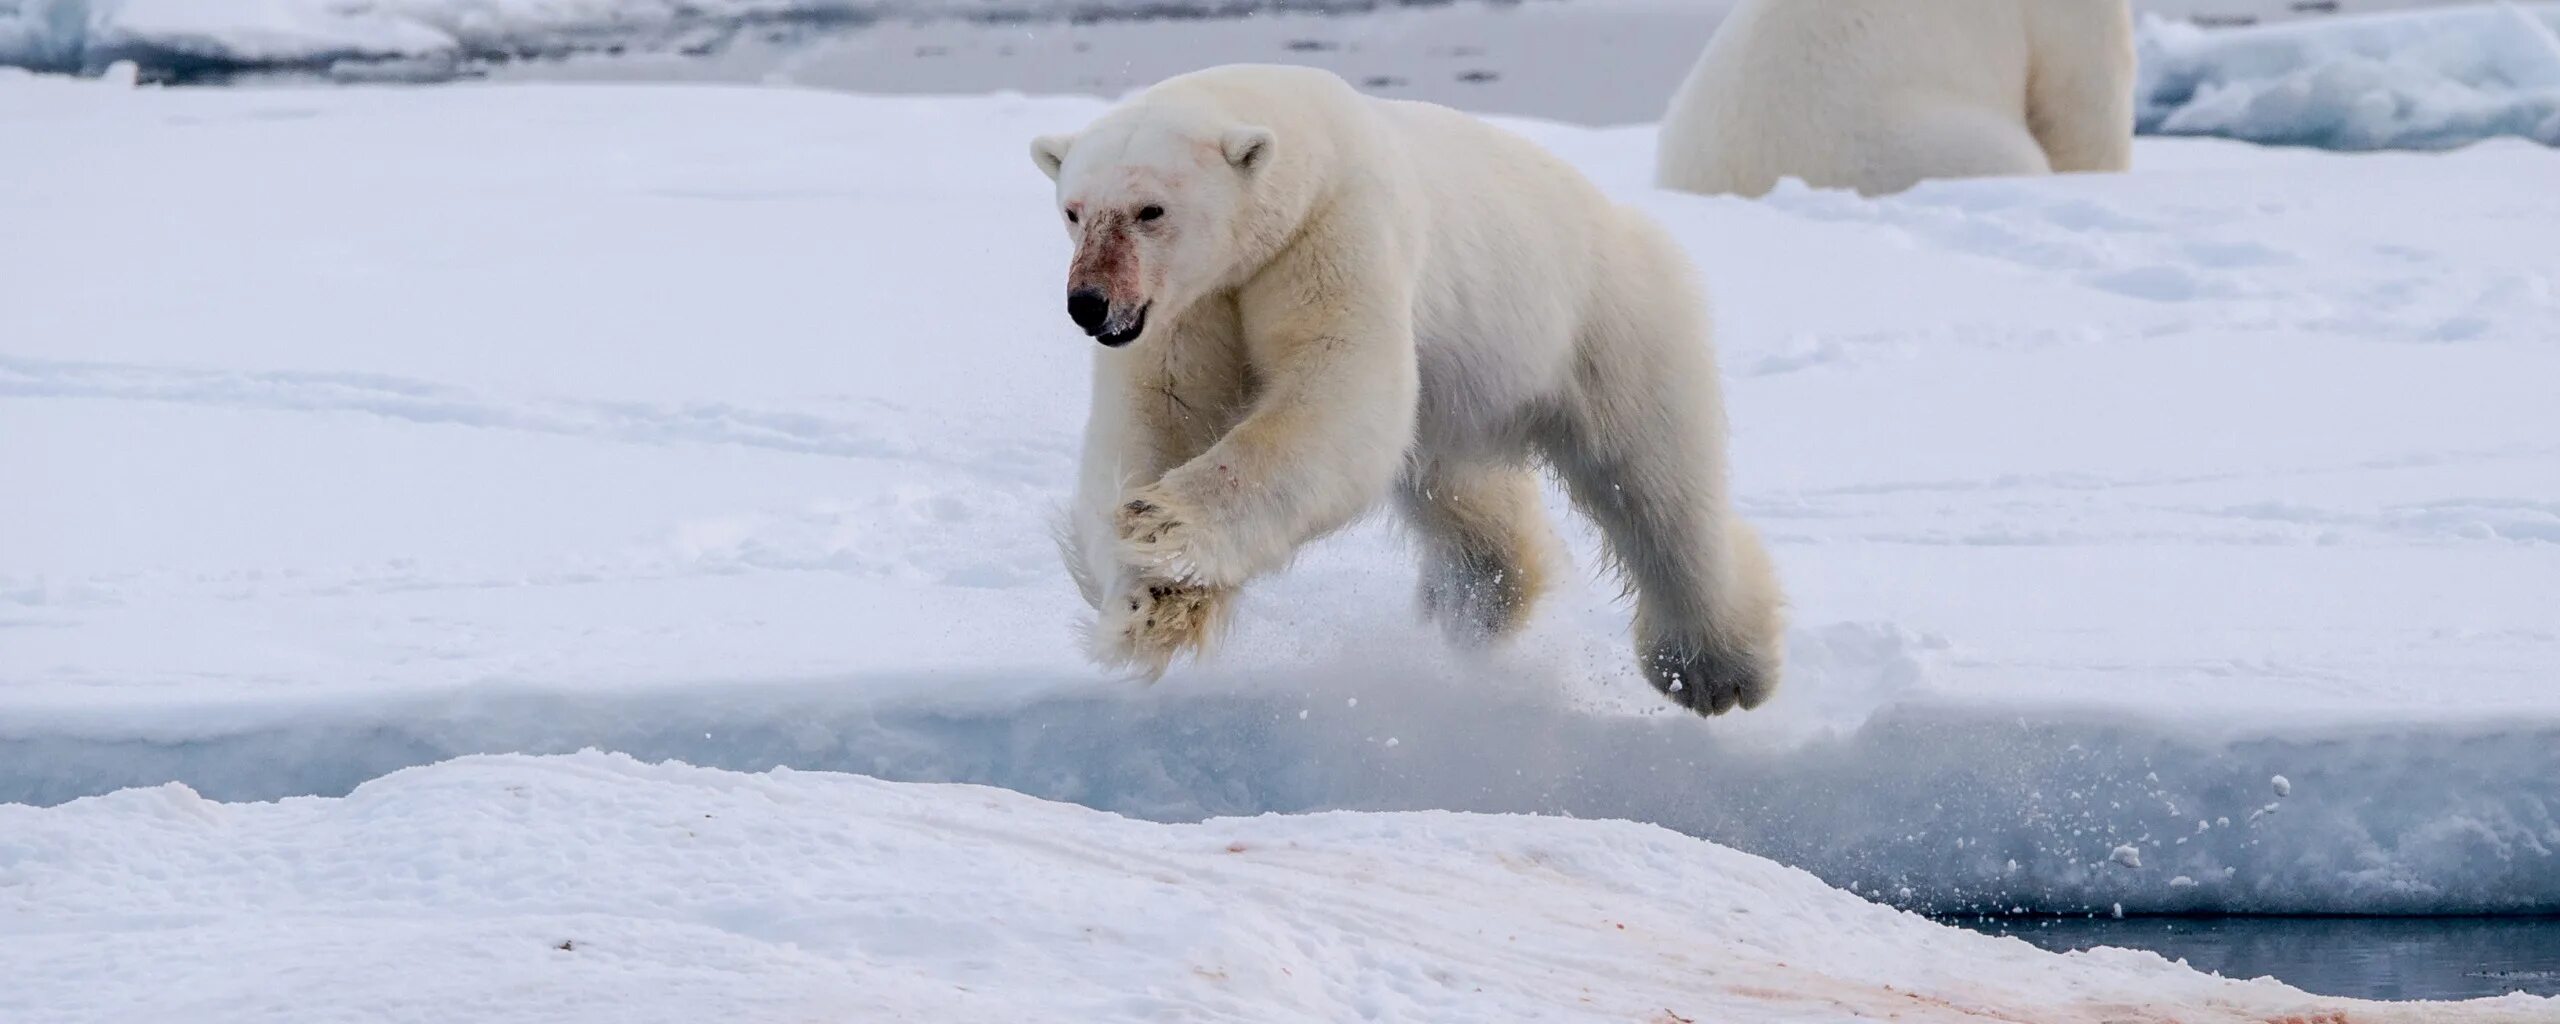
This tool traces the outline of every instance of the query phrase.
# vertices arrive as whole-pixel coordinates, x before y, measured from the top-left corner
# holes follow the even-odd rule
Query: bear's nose
[[[1068,315],[1076,324],[1090,335],[1100,331],[1107,320],[1109,304],[1105,296],[1098,289],[1084,288],[1072,290],[1069,294],[1067,304]]]

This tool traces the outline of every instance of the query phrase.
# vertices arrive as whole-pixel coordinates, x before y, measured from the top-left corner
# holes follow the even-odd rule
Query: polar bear
[[[1873,195],[1901,191],[1924,179],[2124,170],[2129,166],[2134,122],[2135,42],[2128,0],[1743,0],[1726,17],[1670,103],[1659,136],[1657,183],[1665,188],[1709,194],[1763,195],[1783,177]]]
[[[1146,89],[1078,133],[1036,138],[1030,152],[1056,185],[1056,211],[1074,245],[1066,296],[1067,315],[1098,343],[1077,492],[1060,528],[1061,548],[1084,597],[1099,613],[1089,638],[1097,660],[1155,678],[1174,658],[1210,647],[1240,586],[1285,566],[1300,547],[1393,500],[1419,543],[1422,612],[1459,643],[1490,643],[1518,630],[1563,560],[1543,510],[1534,463],[1544,461],[1600,529],[1636,598],[1635,632],[1641,671],[1675,702],[1709,715],[1766,700],[1780,675],[1780,594],[1759,541],[1728,505],[1724,414],[1704,310],[1683,253],[1664,233],[1537,146],[1443,106],[1365,97],[1329,71],[1243,64],[1182,75]]]

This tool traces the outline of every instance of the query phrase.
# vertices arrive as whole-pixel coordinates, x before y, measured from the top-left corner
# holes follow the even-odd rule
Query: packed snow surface
[[[2155,19],[2147,20],[2141,36],[2137,123],[2144,133],[2230,137],[2256,142],[2349,150],[2450,148],[2493,136],[2518,136],[2560,146],[2560,3],[2504,3],[2395,12],[2236,29],[2211,29]]]
[[[1149,688],[1099,677],[1075,652],[1078,602],[1045,529],[1072,476],[1090,349],[1060,309],[1066,241],[1023,140],[1095,117],[1091,99],[882,99],[756,89],[461,86],[434,90],[161,90],[22,76],[0,82],[0,481],[0,799],[42,805],[176,779],[217,800],[344,794],[382,773],[471,753],[609,750],[733,769],[834,768],[901,780],[982,782],[1160,821],[1323,808],[1526,811],[1650,821],[1795,866],[1888,904],[1936,910],[2553,911],[2560,901],[2560,371],[2560,152],[2508,140],[2446,154],[2347,155],[2146,139],[2132,175],[1932,184],[1881,202],[1792,188],[1757,203],[1649,191],[1652,133],[1513,122],[1664,222],[1691,249],[1717,296],[1741,508],[1764,528],[1793,600],[1789,682],[1768,708],[1708,722],[1672,712],[1632,673],[1626,618],[1583,526],[1557,512],[1584,567],[1514,647],[1480,659],[1451,654],[1412,620],[1412,561],[1385,523],[1351,529],[1252,591],[1226,656]]]
[[[55,1023],[384,1021],[558,1022],[869,1021],[1638,1022],[2035,1021],[2041,1024],[2258,1024],[2275,1021],[2545,1024],[2560,1001],[2521,995],[2449,1005],[2366,1003],[2310,996],[2269,980],[2216,979],[2145,953],[2108,949],[2066,956],[1943,926],[1833,890],[1806,873],[1641,824],[1441,813],[1331,814],[1156,825],[994,790],[792,772],[756,776],[593,755],[474,758],[399,772],[341,798],[217,804],[175,784],[46,808],[0,807],[0,1020]]]

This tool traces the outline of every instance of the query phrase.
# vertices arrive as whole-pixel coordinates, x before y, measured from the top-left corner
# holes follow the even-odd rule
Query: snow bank
[[[852,772],[894,780],[981,783],[1158,821],[1345,808],[1514,812],[1647,821],[1780,861],[1888,905],[1935,912],[2457,913],[2550,912],[2560,900],[2560,723],[2447,723],[2350,731],[2257,729],[2217,736],[2148,716],[1911,705],[1887,707],[1856,728],[1785,743],[1721,734],[1680,716],[1599,715],[1537,699],[1483,696],[1484,682],[1420,660],[1371,651],[1357,661],[1217,680],[1220,695],[1133,695],[1113,687],[960,676],[581,694],[489,686],[423,699],[258,709],[181,707],[82,714],[13,714],[0,729],[0,800],[41,804],[175,779],[224,801],[343,794],[385,772],[478,752],[566,753],[589,746],[750,772],[779,767]],[[1845,628],[1798,639],[1806,686],[1856,683],[1828,676],[1891,670],[1898,638]]]
[[[2560,4],[2536,3],[2437,8],[2237,29],[2205,29],[2189,24],[2147,18],[2141,35],[2138,125],[2142,133],[2228,137],[2263,143],[2352,150],[2449,148],[2496,136],[2519,136],[2560,146]]]
[[[2224,981],[2130,950],[2055,955],[1878,907],[1776,864],[1637,824],[1447,814],[1345,814],[1152,825],[1000,792],[789,772],[756,777],[591,754],[564,758],[479,758],[397,773],[337,799],[258,804],[213,803],[182,787],[136,790],[46,810],[0,806],[0,908],[43,931],[0,960],[0,1018],[72,1024],[147,1019],[225,1020],[698,1021],[708,1019],[1487,1021],[1897,1020],[2530,1022],[2551,1019],[2560,1001],[2520,995],[2452,1004],[2368,1003],[2310,996],[2270,980]]]
[[[1665,221],[1715,286],[1734,419],[1738,499],[1766,533],[1794,601],[1790,680],[1769,708],[1708,723],[1671,713],[1629,669],[1625,612],[1606,581],[1574,575],[1515,648],[1480,660],[1451,654],[1411,621],[1411,560],[1382,525],[1347,531],[1252,592],[1228,659],[1146,689],[1098,681],[1073,651],[1074,598],[1043,529],[1072,476],[1088,349],[1054,303],[1064,245],[1020,140],[1094,116],[1087,99],[885,99],[750,89],[133,90],[33,76],[0,82],[0,224],[0,481],[0,799],[42,804],[177,779],[224,799],[348,793],[369,777],[466,753],[610,748],[733,768],[844,768],[897,779],[981,781],[1159,820],[1327,808],[1528,810],[1649,820],[1798,865],[1878,899],[1925,909],[2560,910],[2560,639],[2547,612],[2560,588],[2560,315],[2559,152],[2521,144],[2363,157],[2145,139],[2137,175],[1933,184],[1883,202],[1794,189],[1755,203],[1650,192],[1650,133],[1515,124]],[[1598,564],[1588,530],[1566,534],[1579,564]]]

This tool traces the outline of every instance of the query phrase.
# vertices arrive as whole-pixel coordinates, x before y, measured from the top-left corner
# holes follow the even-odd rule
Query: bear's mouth
[[[1139,308],[1135,314],[1129,317],[1127,325],[1117,330],[1107,330],[1092,336],[1102,345],[1112,348],[1124,347],[1138,338],[1144,332],[1151,303]]]

